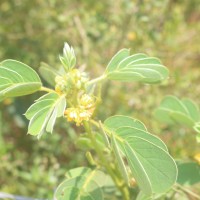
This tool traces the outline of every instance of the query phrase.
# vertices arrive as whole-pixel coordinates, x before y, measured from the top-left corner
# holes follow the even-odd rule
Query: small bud
[[[88,94],[84,94],[84,96],[83,94],[80,100],[80,105],[86,108],[90,108],[93,107],[94,103],[94,101],[93,97],[89,96]]]
[[[70,47],[68,43],[65,43],[63,50],[63,56],[59,56],[61,63],[62,63],[65,70],[67,72],[71,69],[76,65],[76,58],[73,47]]]

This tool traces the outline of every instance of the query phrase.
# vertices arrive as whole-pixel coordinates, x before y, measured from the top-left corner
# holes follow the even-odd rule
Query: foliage
[[[177,174],[177,168],[175,162],[170,155],[164,143],[158,138],[149,133],[143,123],[138,120],[124,116],[113,116],[105,120],[104,124],[98,123],[93,117],[93,113],[98,102],[101,98],[101,85],[107,79],[123,81],[140,81],[146,83],[154,83],[167,78],[168,72],[164,66],[154,58],[147,58],[142,54],[138,54],[130,56],[128,49],[123,49],[113,56],[106,69],[103,75],[95,79],[89,80],[89,77],[85,77],[84,73],[74,68],[74,64],[75,56],[73,48],[65,44],[63,52],[64,56],[60,57],[65,71],[60,75],[55,76],[55,83],[54,90],[45,87],[40,84],[40,87],[30,91],[32,93],[38,90],[48,92],[41,97],[29,108],[25,114],[26,118],[30,120],[29,124],[28,133],[39,138],[46,132],[52,132],[57,117],[63,116],[69,121],[75,122],[77,126],[83,125],[86,132],[86,139],[91,140],[93,148],[99,157],[99,162],[93,159],[91,152],[88,152],[87,157],[89,162],[97,168],[93,172],[88,168],[73,169],[69,174],[74,174],[58,186],[55,195],[55,199],[104,199],[104,194],[101,187],[106,187],[106,181],[105,185],[99,184],[96,178],[101,171],[95,171],[99,168],[109,174],[116,187],[120,192],[123,199],[130,200],[130,191],[131,181],[133,178],[141,191],[136,199],[152,199],[161,194],[168,192],[176,182]],[[12,92],[12,96],[21,96],[29,94],[26,87],[24,89],[24,80],[31,81],[28,79],[19,79],[24,75],[13,76],[14,68],[17,62],[17,70],[26,74],[26,76],[35,78],[36,72],[31,70],[28,66],[24,71],[25,64],[13,60],[0,62],[3,73],[12,68],[12,74],[8,74],[1,82],[2,88],[1,99],[6,98],[7,85],[9,90],[10,85],[3,80],[9,80],[12,84],[12,88],[18,87],[19,91],[26,91],[24,92]],[[187,112],[191,117],[193,112],[196,112],[198,118],[198,111],[192,102],[187,100],[183,102],[187,110]],[[98,140],[97,133],[95,134],[93,125],[101,131],[102,131],[106,140],[105,146],[99,145]],[[107,163],[106,157],[103,154],[105,147],[107,150],[108,158],[118,165],[113,165]],[[173,97],[167,105],[173,105]],[[98,88],[96,97],[96,91],[94,86]],[[179,110],[184,107],[177,106]],[[124,163],[125,159],[129,163]]]
[[[103,89],[103,95],[104,103],[97,108],[94,114],[98,113],[98,118],[105,119],[109,116],[122,113],[139,119],[145,123],[149,130],[158,135],[167,143],[170,152],[174,157],[194,160],[199,151],[199,145],[195,145],[195,138],[191,129],[180,126],[169,126],[152,119],[152,114],[156,106],[160,103],[163,96],[172,94],[182,98],[184,96],[194,100],[199,104],[199,34],[199,5],[198,0],[182,1],[118,1],[111,0],[94,3],[90,0],[82,1],[44,1],[36,0],[32,1],[12,0],[8,1],[2,0],[0,4],[0,18],[1,22],[0,33],[1,37],[0,56],[2,60],[9,58],[20,60],[26,63],[37,71],[41,61],[49,62],[56,69],[60,67],[58,63],[59,58],[55,54],[62,49],[63,41],[70,41],[75,47],[75,51],[79,56],[77,63],[78,67],[83,63],[87,63],[87,68],[90,73],[91,77],[102,73],[105,65],[116,51],[122,47],[131,48],[133,53],[144,52],[150,55],[160,57],[170,71],[170,78],[159,85],[142,85],[136,82],[132,84],[119,84],[115,82],[105,82]],[[0,170],[1,174],[0,189],[15,194],[52,199],[52,194],[48,191],[53,191],[55,186],[62,180],[64,171],[74,167],[87,164],[83,152],[79,151],[79,142],[73,143],[79,135],[85,140],[82,128],[75,128],[75,131],[59,117],[51,137],[44,134],[42,140],[35,145],[35,139],[31,137],[25,137],[27,121],[23,115],[33,100],[38,99],[41,94],[37,93],[33,95],[4,100],[0,106],[2,116],[1,139],[1,161]],[[47,77],[44,84],[55,85],[55,76],[50,80],[49,73],[43,72],[41,78]],[[193,184],[192,189],[199,192],[199,187]],[[23,183],[13,185],[13,181]],[[43,68],[49,70],[44,63]],[[176,199],[180,198],[176,192]]]
[[[179,123],[179,124],[187,126],[190,128],[192,128],[198,133],[197,137],[197,141],[198,143],[198,138],[200,131],[200,114],[198,106],[192,101],[190,99],[186,99],[180,100],[177,98],[173,96],[167,96],[161,103],[160,107],[155,111],[155,114],[156,118],[160,120],[169,124]]]

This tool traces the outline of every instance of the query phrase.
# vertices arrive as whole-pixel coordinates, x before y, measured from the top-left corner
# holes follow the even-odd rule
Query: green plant
[[[6,60],[1,62],[0,69],[0,100],[34,93],[38,91],[47,92],[38,99],[27,111],[25,115],[29,121],[28,133],[39,138],[46,133],[52,133],[57,118],[62,117],[66,118],[66,121],[73,122],[78,126],[83,126],[85,132],[79,136],[76,142],[80,147],[86,149],[86,156],[91,167],[81,167],[71,170],[66,173],[66,179],[58,187],[55,193],[55,199],[59,200],[74,199],[96,200],[118,198],[128,200],[137,195],[137,200],[162,198],[162,196],[167,194],[176,182],[177,176],[177,167],[175,162],[170,155],[166,146],[159,138],[154,135],[150,134],[146,127],[141,121],[127,116],[119,115],[112,116],[108,118],[103,122],[96,116],[95,110],[98,105],[103,102],[101,95],[102,84],[107,80],[113,80],[125,82],[132,82],[136,81],[149,84],[159,83],[168,77],[168,71],[157,58],[149,57],[144,54],[140,54],[130,55],[130,50],[126,49],[120,50],[109,62],[105,71],[100,77],[90,80],[87,74],[75,68],[76,62],[76,57],[73,48],[66,43],[63,50],[63,55],[59,57],[62,64],[61,68],[53,68],[44,63],[40,68],[41,75],[53,88],[44,87],[37,73],[31,68],[25,64],[14,60]],[[94,155],[96,152],[97,158]]]
[[[155,111],[155,116],[159,121],[167,123],[167,124],[172,125],[177,123],[181,125],[186,126],[192,129],[196,132],[197,132],[197,137],[196,135],[197,142],[200,142],[200,114],[198,106],[191,100],[186,98],[179,100],[177,97],[173,96],[166,96],[161,103],[161,105]]]

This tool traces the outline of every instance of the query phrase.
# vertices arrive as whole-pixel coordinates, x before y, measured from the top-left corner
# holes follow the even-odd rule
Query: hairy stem
[[[40,91],[44,91],[50,93],[54,92],[55,94],[55,90],[49,89],[51,88],[43,87],[43,85],[40,89]]]
[[[188,189],[187,188],[182,186],[183,185],[177,184],[176,183],[176,187],[183,192],[199,200],[200,200],[200,196],[192,191]],[[177,190],[173,188],[175,191]]]
[[[99,82],[102,82],[105,78],[106,80],[106,76],[104,73],[103,75],[99,77],[89,81],[87,84],[87,86],[89,86]]]
[[[92,132],[91,127],[89,123],[89,122],[84,121],[84,127],[87,133],[93,144],[93,146],[101,162],[100,162],[103,167],[105,167],[106,170],[111,177],[115,183],[117,187],[120,191],[123,197],[123,200],[130,200],[129,191],[125,184],[123,180],[120,179],[122,178],[117,176],[119,176],[119,173],[115,166],[114,168],[112,165],[112,163],[108,163],[108,162],[105,157],[102,149],[99,145],[97,141],[96,140],[95,136]]]

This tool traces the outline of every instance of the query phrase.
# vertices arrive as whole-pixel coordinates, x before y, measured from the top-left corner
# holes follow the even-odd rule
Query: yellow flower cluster
[[[78,106],[74,108],[70,108],[66,109],[65,114],[66,117],[68,121],[72,121],[76,122],[76,125],[79,126],[81,125],[83,121],[88,121],[91,117],[94,111],[94,99],[90,96],[86,94],[83,94],[81,98]]]

